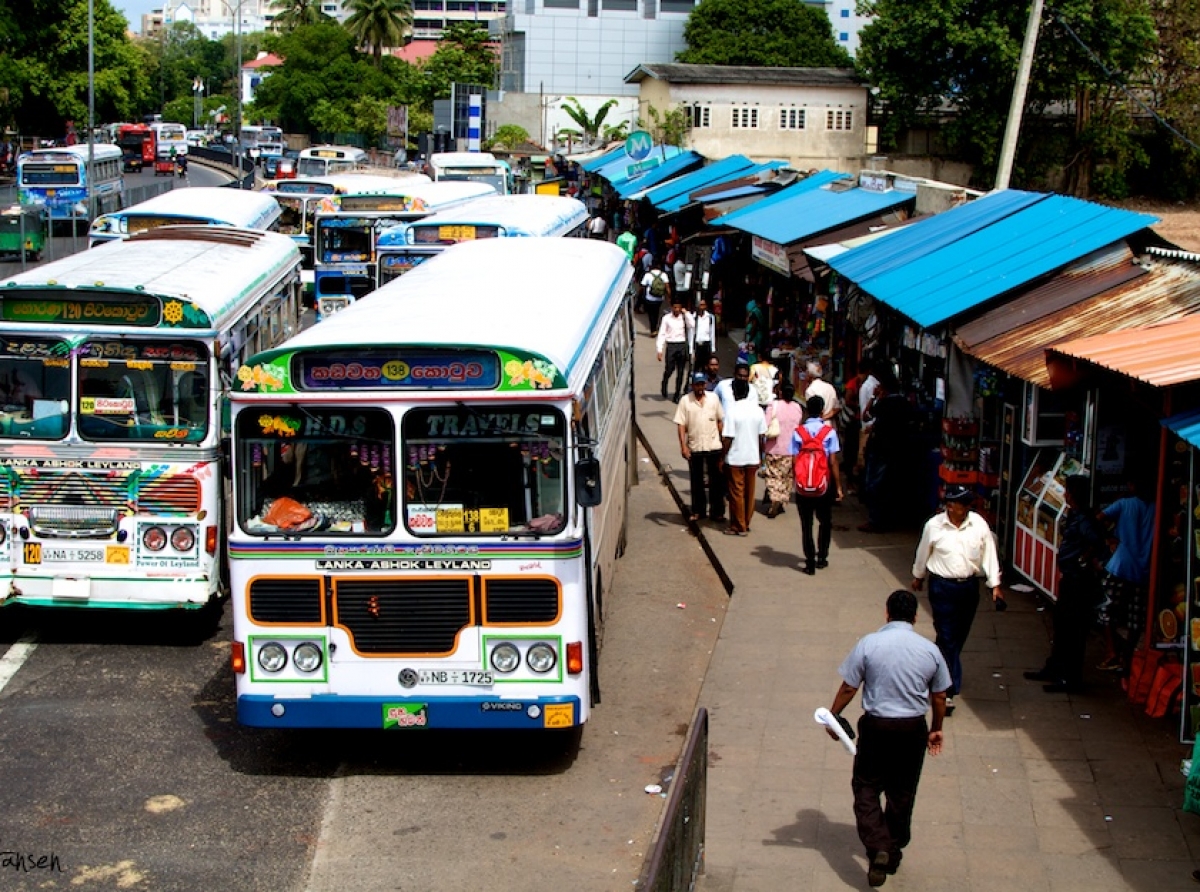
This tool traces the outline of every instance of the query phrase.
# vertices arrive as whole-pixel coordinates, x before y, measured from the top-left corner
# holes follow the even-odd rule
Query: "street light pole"
[[[243,170],[242,151],[243,103],[243,83],[241,37],[242,30],[241,25],[242,0],[238,0],[237,5],[235,28],[235,44],[237,91],[237,127],[236,132],[237,166],[239,181],[239,188],[245,187]]]
[[[94,0],[88,0],[88,118],[87,127],[88,161],[87,192],[87,210],[89,226],[95,215],[93,186],[94,156],[94,119],[95,115],[94,96]]]

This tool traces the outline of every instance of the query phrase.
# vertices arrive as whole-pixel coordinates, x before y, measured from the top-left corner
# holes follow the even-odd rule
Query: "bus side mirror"
[[[576,502],[582,507],[595,507],[601,504],[602,499],[601,482],[601,467],[599,459],[593,457],[579,460],[575,465],[574,473]]]
[[[220,441],[220,463],[223,479],[227,481],[232,480],[232,463],[231,438],[227,437],[222,437]]]

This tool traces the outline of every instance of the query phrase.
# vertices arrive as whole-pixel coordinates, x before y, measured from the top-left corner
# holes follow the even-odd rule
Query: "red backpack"
[[[794,475],[796,490],[801,496],[814,497],[822,496],[828,491],[829,477],[829,464],[824,442],[833,429],[830,425],[823,425],[815,436],[801,424],[795,431],[801,440],[800,449],[794,460]]]

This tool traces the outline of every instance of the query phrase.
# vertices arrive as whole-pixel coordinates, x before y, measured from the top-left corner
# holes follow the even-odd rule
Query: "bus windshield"
[[[36,439],[58,440],[66,436],[70,389],[69,346],[64,340],[33,338],[16,339],[7,338],[0,353],[0,435]]]
[[[79,434],[85,439],[95,441],[199,442],[205,438],[209,422],[208,348],[198,342],[88,340],[75,349],[79,359],[79,400],[76,409]]]

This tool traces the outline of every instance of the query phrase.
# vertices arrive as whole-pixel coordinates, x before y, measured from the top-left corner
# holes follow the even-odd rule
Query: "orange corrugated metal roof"
[[[1166,386],[1200,380],[1200,315],[1191,315],[1179,321],[1107,333],[1056,344],[1052,351],[1089,362],[1157,386]]]
[[[1064,284],[1055,280],[1037,290],[1077,294],[1078,300],[1061,299],[1052,312],[1024,314],[1020,310],[1028,295],[982,316],[955,331],[954,340],[963,351],[1006,372],[1044,387],[1051,384],[1045,355],[1047,349],[1078,339],[1178,321],[1200,312],[1200,272],[1194,264],[1165,260],[1142,260],[1143,274],[1118,284],[1112,280],[1119,270],[1105,263],[1094,267],[1072,287],[1063,292]]]

